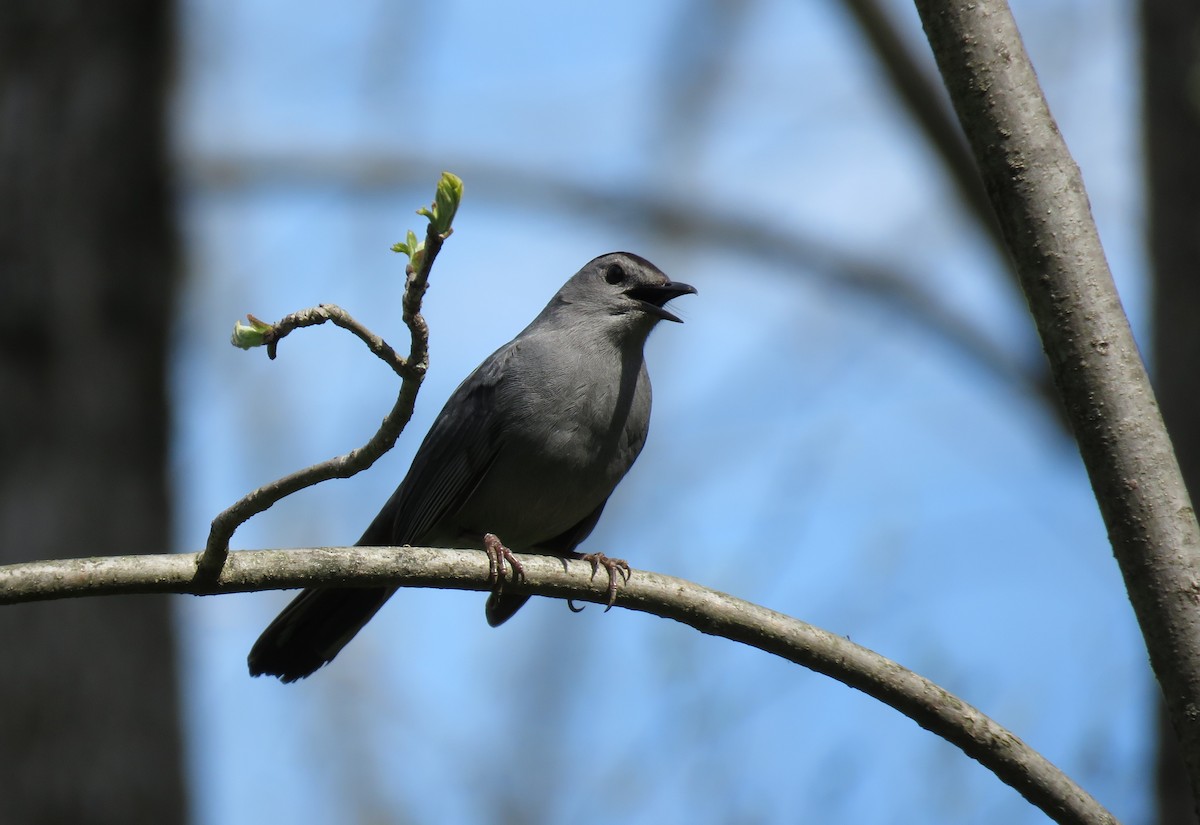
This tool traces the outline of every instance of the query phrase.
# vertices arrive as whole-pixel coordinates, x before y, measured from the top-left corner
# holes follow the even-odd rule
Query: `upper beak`
[[[682,323],[681,319],[666,309],[664,305],[671,300],[685,294],[697,294],[697,289],[685,283],[669,281],[665,284],[635,287],[627,290],[626,294],[640,302],[646,312],[664,320]]]

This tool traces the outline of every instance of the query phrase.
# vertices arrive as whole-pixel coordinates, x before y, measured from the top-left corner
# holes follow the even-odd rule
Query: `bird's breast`
[[[649,380],[639,356],[635,363],[569,364],[566,370],[533,369],[539,380],[531,383],[518,374],[510,386],[499,388],[496,407],[505,413],[494,423],[498,449],[492,466],[460,511],[456,520],[467,533],[494,532],[515,550],[552,539],[580,523],[605,502],[641,451],[648,429],[651,401]]]

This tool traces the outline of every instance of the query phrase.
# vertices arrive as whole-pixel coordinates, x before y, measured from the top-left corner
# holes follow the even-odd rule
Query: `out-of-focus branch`
[[[417,394],[428,365],[428,328],[419,310],[434,260],[452,230],[451,224],[461,198],[462,184],[459,178],[444,172],[432,208],[419,211],[429,219],[424,244],[418,243],[413,233],[393,248],[410,256],[401,314],[410,334],[409,358],[400,358],[384,340],[366,329],[338,306],[324,305],[290,314],[273,326],[248,315],[249,325],[237,324],[232,342],[241,348],[266,345],[269,357],[274,358],[279,341],[293,330],[330,321],[356,335],[402,379],[397,400],[377,431],[363,446],[283,477],[249,493],[214,518],[204,552],[199,555],[195,574],[198,580],[214,580],[227,558],[229,541],[237,527],[288,495],[326,480],[349,477],[371,466],[378,458],[391,449],[412,416]]]
[[[657,85],[653,115],[642,124],[650,144],[648,150],[662,187],[679,197],[690,197],[689,177],[702,165],[702,152],[714,133],[710,126],[722,88],[722,80],[730,76],[747,23],[754,13],[756,4],[747,0],[696,0],[678,6],[671,24],[663,27],[652,82]]]
[[[938,155],[958,193],[992,243],[999,260],[1015,275],[1004,239],[972,153],[936,76],[927,71],[922,60],[897,32],[895,24],[887,10],[876,0],[842,0],[868,42],[895,94]]]
[[[1116,819],[1074,782],[1016,736],[962,700],[923,677],[849,640],[769,609],[676,578],[639,570],[619,589],[617,605],[682,622],[702,632],[744,643],[837,679],[886,703],[962,749],[1058,822],[1078,824],[1116,823]],[[232,552],[216,578],[202,581],[193,576],[199,554],[111,557],[44,561],[0,567],[0,604],[72,597],[140,593],[189,593],[197,595],[314,586],[319,584],[424,586],[448,589],[491,590],[488,558],[480,551],[403,547],[348,547]],[[607,580],[595,576],[589,563],[535,555],[521,555],[525,579],[504,585],[515,592],[602,603],[607,601]]]
[[[1200,558],[1200,529],[1151,387],[1109,271],[1080,174],[1051,115],[1005,0],[917,0],[916,4],[948,90],[980,166],[1014,260],[1094,490],[1188,768],[1194,797],[1200,801]]]
[[[1200,118],[1196,117],[1200,56],[1200,4],[1172,0],[1142,0],[1136,4],[1140,10],[1142,128],[1146,200],[1146,241],[1152,268],[1152,340],[1154,387],[1186,481],[1194,496],[1200,491],[1200,389],[1196,367],[1200,360],[1200,279],[1196,275],[1200,256],[1200,164]],[[1193,812],[1198,802],[1193,798],[1178,742],[1172,734],[1164,706],[1159,708],[1156,796],[1157,824],[1194,822]]]
[[[985,236],[989,239],[1013,286],[1019,289],[1015,267],[1010,256],[998,221],[969,145],[947,99],[943,88],[925,68],[921,59],[897,32],[895,21],[879,0],[843,0],[871,47],[896,95],[941,160],[960,198],[974,216]],[[1064,430],[1068,429],[1059,398],[1046,369],[1041,364],[1024,368],[1023,379],[1040,399],[1051,416]]]
[[[776,225],[746,210],[709,206],[694,199],[684,203],[670,196],[621,188],[607,189],[537,171],[478,161],[457,163],[464,178],[471,179],[473,197],[560,215],[564,209],[614,224],[638,227],[653,226],[691,247],[733,251],[746,258],[766,262],[836,289],[848,290],[890,307],[1000,379],[1043,399],[1051,408],[1058,400],[1041,367],[1029,369],[1008,349],[1002,349],[913,278],[886,263],[861,258],[800,228]],[[214,190],[260,186],[286,181],[293,185],[356,187],[366,191],[406,188],[426,174],[431,162],[411,156],[330,155],[308,154],[298,157],[274,152],[268,156],[193,156],[184,160],[192,188]]]

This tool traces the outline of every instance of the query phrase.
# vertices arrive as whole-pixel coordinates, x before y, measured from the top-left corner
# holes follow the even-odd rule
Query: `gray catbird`
[[[636,459],[646,439],[651,408],[651,387],[643,355],[644,341],[659,320],[680,321],[663,306],[673,298],[696,291],[691,285],[671,281],[648,260],[618,251],[593,259],[568,281],[527,328],[484,361],[452,394],[416,453],[408,474],[360,539],[358,545],[411,545],[488,549],[499,586],[486,603],[486,618],[493,627],[509,619],[529,597],[501,592],[506,557],[518,574],[520,567],[500,540],[519,551],[593,560],[607,567],[613,595],[616,573],[629,571],[624,562],[602,556],[579,556],[574,549],[592,532],[611,493]],[[288,683],[305,677],[332,660],[394,592],[395,588],[306,588],[262,633],[248,656],[251,675],[270,674]]]

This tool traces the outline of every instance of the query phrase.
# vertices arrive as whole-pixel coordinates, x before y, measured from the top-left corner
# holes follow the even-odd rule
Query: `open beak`
[[[698,293],[695,288],[685,283],[669,282],[658,285],[633,287],[625,292],[628,296],[638,301],[646,312],[661,319],[681,323],[683,321],[664,307],[667,302],[682,295]]]

